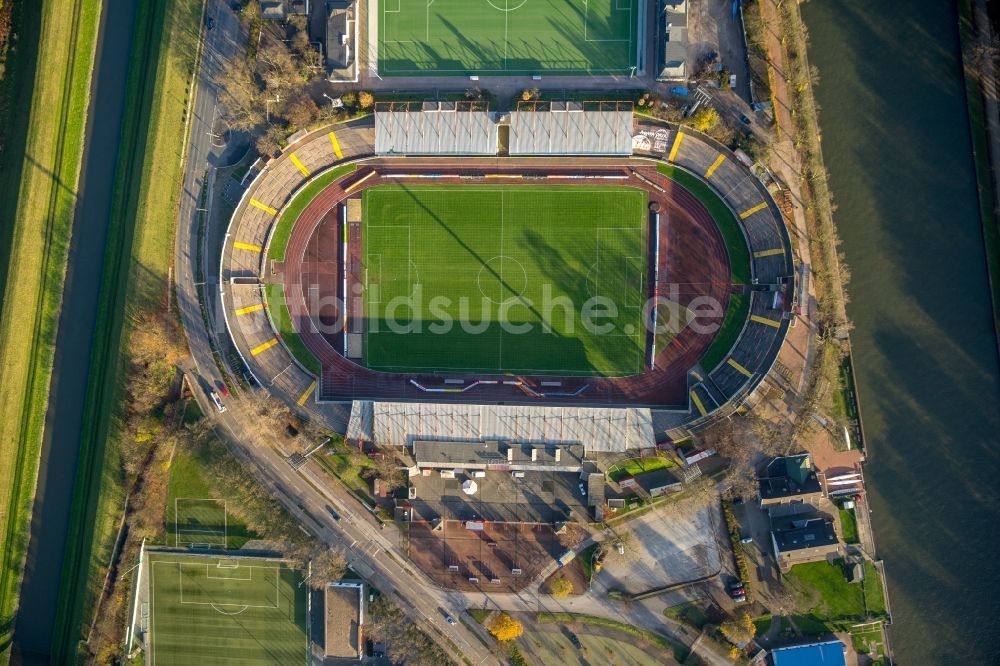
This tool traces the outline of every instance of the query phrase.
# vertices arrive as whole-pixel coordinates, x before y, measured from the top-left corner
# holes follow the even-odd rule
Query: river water
[[[88,377],[109,224],[125,98],[127,73],[136,13],[136,0],[108,0],[104,1],[92,83],[87,132],[52,375],[37,490],[33,510],[25,572],[14,630],[15,663],[30,665],[48,663],[58,607],[60,587],[72,505]],[[84,554],[70,554],[84,559],[84,566],[91,564]]]
[[[956,7],[939,0],[812,0],[801,7],[811,35],[810,58],[821,74],[816,96],[820,105],[824,155],[837,208],[835,218],[853,276],[849,314],[856,325],[852,335],[859,390],[871,458],[867,478],[878,552],[885,559],[894,624],[889,635],[899,664],[1000,664],[998,545],[1000,505],[1000,383],[960,61]]]

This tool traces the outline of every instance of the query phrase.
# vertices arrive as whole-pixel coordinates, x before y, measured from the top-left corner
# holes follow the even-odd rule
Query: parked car
[[[326,506],[326,508],[328,512],[334,519],[338,521],[340,520],[340,516],[338,512],[331,507],[330,506]]]
[[[220,414],[227,411],[225,406],[222,402],[218,394],[214,390],[210,394],[211,399]]]
[[[753,542],[753,540],[752,536],[744,536],[740,541],[740,543],[744,544],[748,544]]]
[[[580,483],[578,486],[581,495],[586,496],[586,491],[585,487],[583,483]]]
[[[215,21],[213,17],[210,16],[206,18],[206,26],[207,30],[211,30],[213,29],[215,25]]]
[[[569,638],[570,642],[578,649],[582,649],[581,643],[578,637],[574,633],[570,633]]]
[[[446,615],[445,619],[448,624],[451,625],[456,625],[456,620],[450,615]]]

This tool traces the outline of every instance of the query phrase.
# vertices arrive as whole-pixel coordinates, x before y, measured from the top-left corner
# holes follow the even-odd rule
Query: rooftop
[[[353,77],[352,65],[355,59],[353,40],[353,36],[349,28],[353,17],[354,7],[353,0],[328,0],[326,4],[327,16],[325,39],[326,68],[328,77],[332,80],[349,80]]]
[[[593,105],[595,109],[585,108],[582,103],[570,101],[553,101],[536,103],[520,103],[517,110],[510,113],[510,132],[509,151],[511,155],[626,155],[631,154],[632,133],[632,104],[611,102]]]
[[[759,491],[762,499],[777,499],[821,492],[821,487],[808,454],[799,454],[791,456],[776,457],[768,465],[764,476],[759,479]]]
[[[594,408],[494,405],[377,402],[353,401],[347,435],[348,439],[366,441],[381,446],[405,446],[416,440],[443,441],[485,441],[492,440],[533,444],[582,444],[587,452],[622,452],[629,449],[652,448],[655,444],[650,410],[646,408]]]
[[[413,445],[413,454],[418,466],[433,466],[438,467],[445,465],[457,467],[484,468],[489,465],[500,465],[515,469],[532,469],[557,468],[562,471],[576,471],[580,469],[583,452],[583,447],[579,445],[529,445],[504,443],[494,440],[478,442],[414,440]]]
[[[466,102],[434,101],[421,104],[395,103],[382,103],[376,106],[375,152],[379,155],[493,155],[497,152],[497,128],[484,104]]]
[[[361,608],[363,588],[361,583],[354,584],[328,583],[325,592],[325,629],[324,644],[325,656],[355,659],[360,656],[361,640]]]
[[[773,649],[771,655],[774,666],[846,666],[846,660],[844,646],[838,641],[828,641]]]
[[[638,474],[633,477],[636,483],[648,493],[654,490],[680,484],[680,480],[668,469],[660,469],[652,471],[646,472]]]
[[[832,521],[817,512],[810,512],[772,518],[771,523],[772,533],[779,551],[783,552],[836,545],[838,542]]]

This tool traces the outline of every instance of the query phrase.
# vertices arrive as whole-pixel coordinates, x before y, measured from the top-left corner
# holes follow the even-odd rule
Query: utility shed
[[[550,101],[552,102],[519,102],[518,109],[510,113],[510,128],[509,155],[630,155],[632,151],[632,102],[598,102]]]
[[[375,153],[381,155],[495,155],[497,151],[497,129],[484,102],[468,102],[430,101],[421,103],[415,102],[389,102],[377,104],[375,112]]]

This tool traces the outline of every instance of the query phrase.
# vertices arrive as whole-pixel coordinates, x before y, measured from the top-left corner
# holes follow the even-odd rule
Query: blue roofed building
[[[773,649],[771,655],[774,666],[846,666],[845,648],[841,642],[836,640],[827,641]]]

